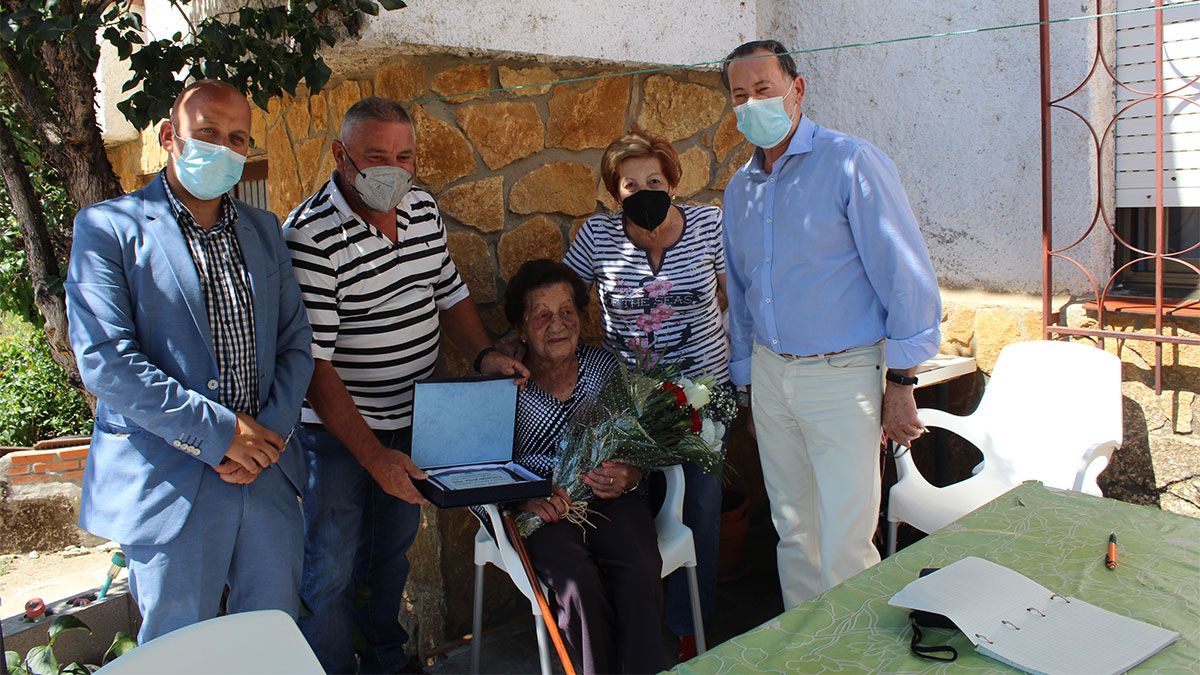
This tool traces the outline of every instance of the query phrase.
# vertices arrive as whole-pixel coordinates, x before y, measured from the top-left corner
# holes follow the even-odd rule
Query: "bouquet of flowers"
[[[681,377],[682,364],[658,365],[659,358],[641,358],[635,369],[618,368],[592,405],[579,411],[567,424],[554,473],[554,481],[567,491],[573,503],[565,518],[580,526],[589,525],[587,501],[592,495],[582,478],[605,461],[625,463],[644,470],[690,461],[711,475],[718,475],[723,464],[722,441],[726,428],[736,414],[736,401],[729,389],[707,374],[690,379]],[[523,512],[516,518],[521,536],[529,536],[544,523],[536,514]]]

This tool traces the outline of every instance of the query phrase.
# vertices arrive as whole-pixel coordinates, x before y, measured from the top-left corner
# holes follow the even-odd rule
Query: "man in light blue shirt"
[[[865,140],[817,126],[800,112],[806,84],[784,46],[774,40],[745,43],[730,54],[723,73],[743,135],[760,149],[727,185],[724,200],[732,379],[748,389],[773,520],[780,538],[777,555],[785,605],[793,607],[879,561],[872,539],[877,524],[880,493],[878,454],[881,426],[891,439],[906,444],[924,431],[916,413],[913,391],[915,366],[938,351],[941,300],[927,250],[892,161]]]

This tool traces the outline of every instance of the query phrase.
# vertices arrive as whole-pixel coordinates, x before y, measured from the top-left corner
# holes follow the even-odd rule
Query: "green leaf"
[[[77,662],[73,662],[59,670],[59,675],[91,675],[91,671],[84,665]]]
[[[379,4],[386,10],[393,10],[405,8],[407,3],[402,0],[379,0]]]
[[[71,614],[65,614],[55,617],[48,630],[49,636],[52,642],[62,633],[71,630],[84,630],[91,634],[91,628],[80,619]],[[62,280],[56,279],[52,282],[56,291],[62,288]]]
[[[102,659],[102,664],[105,664],[131,651],[138,646],[136,640],[123,631],[119,631],[115,636],[113,642],[105,653]]]
[[[30,649],[26,656],[26,664],[31,675],[57,675],[59,670],[57,661],[50,645],[38,645]]]
[[[23,668],[21,664],[21,658],[15,651],[5,651],[4,654],[5,664],[10,675],[28,675],[28,671]]]

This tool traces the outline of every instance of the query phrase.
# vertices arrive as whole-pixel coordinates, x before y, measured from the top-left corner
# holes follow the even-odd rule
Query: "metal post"
[[[1164,90],[1163,67],[1163,19],[1162,0],[1155,0],[1155,91],[1155,138],[1156,142],[1155,163],[1156,205],[1155,209],[1156,225],[1155,250],[1155,334],[1159,336],[1163,335],[1163,276],[1166,229],[1165,222],[1163,183],[1163,147],[1164,143],[1163,124]],[[1155,393],[1162,394],[1162,342],[1155,341],[1154,345],[1155,355]]]
[[[1050,339],[1052,320],[1052,226],[1053,222],[1052,203],[1052,172],[1050,52],[1049,0],[1039,0],[1040,77],[1041,83],[1041,136],[1042,192],[1042,227],[1043,339]]]

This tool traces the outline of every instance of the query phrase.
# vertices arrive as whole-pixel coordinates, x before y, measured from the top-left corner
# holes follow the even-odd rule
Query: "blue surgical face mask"
[[[204,200],[215,199],[228,192],[238,183],[242,175],[246,157],[224,146],[180,136],[176,130],[175,139],[184,143],[180,156],[175,162],[176,175],[184,188],[197,199]]]
[[[744,103],[734,108],[737,121],[737,128],[753,145],[766,149],[775,147],[783,141],[791,130],[793,121],[786,111],[784,105],[785,96],[762,99],[749,99]]]

